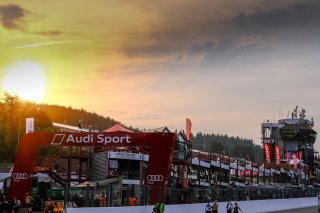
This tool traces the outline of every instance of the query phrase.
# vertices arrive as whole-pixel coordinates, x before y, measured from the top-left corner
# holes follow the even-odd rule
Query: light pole
[[[205,136],[205,132],[204,135],[204,153],[206,149],[206,143]]]

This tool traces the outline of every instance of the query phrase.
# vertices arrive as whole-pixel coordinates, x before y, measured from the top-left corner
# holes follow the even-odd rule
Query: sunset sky
[[[5,90],[7,86],[25,91],[32,88],[29,93],[41,92],[40,102],[82,108],[88,111],[111,117],[127,125],[146,129],[167,126],[172,130],[185,128],[185,118],[189,117],[193,123],[192,132],[216,133],[253,139],[256,144],[260,143],[260,124],[264,119],[276,120],[287,115],[296,105],[307,110],[307,117],[314,117],[316,131],[320,132],[320,1],[316,0],[215,0],[162,0],[158,1],[142,0],[96,0],[86,1],[0,0],[0,79],[1,91]],[[19,72],[16,83],[8,80],[14,71]]]

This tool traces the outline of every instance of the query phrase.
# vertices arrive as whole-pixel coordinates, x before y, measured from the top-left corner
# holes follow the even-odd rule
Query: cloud
[[[36,34],[46,36],[58,36],[62,34],[63,32],[56,30],[52,31],[44,31],[34,32],[34,34]]]
[[[160,13],[167,15],[162,17],[162,25],[151,25],[147,33],[141,33],[140,37],[133,40],[129,40],[123,48],[123,52],[126,56],[133,57],[152,57],[171,56],[180,59],[187,55],[196,57],[202,54],[208,59],[214,57],[219,60],[223,57],[235,57],[240,54],[249,54],[254,55],[263,51],[277,48],[278,43],[285,42],[281,45],[290,45],[289,42],[296,43],[300,43],[307,42],[308,39],[319,40],[320,34],[320,15],[320,1],[308,1],[297,3],[288,2],[280,5],[266,6],[271,3],[266,1],[261,7],[254,2],[250,1],[253,3],[246,5],[252,9],[244,8],[240,10],[235,10],[220,18],[216,16],[219,11],[209,13],[208,8],[212,9],[212,5],[206,1],[206,5],[202,5],[201,10],[192,10],[193,7],[187,7],[183,5],[174,12],[169,8]]]
[[[71,41],[72,40],[67,40],[65,41],[51,41],[47,42],[37,43],[21,46],[16,47],[16,49],[21,49],[34,48],[46,46],[57,45],[61,44],[70,43]]]
[[[308,34],[306,33],[320,32],[318,27],[320,24],[320,2],[315,0],[314,2],[307,4],[302,3],[296,4],[286,8],[279,8],[267,11],[258,11],[254,13],[250,14],[245,14],[243,13],[236,16],[228,23],[232,28],[236,29],[236,32],[243,34],[241,35],[255,34],[274,35],[281,34],[290,35],[290,37],[294,37],[295,35]]]
[[[29,14],[31,14],[32,13],[28,11],[17,5],[11,4],[7,4],[9,5],[0,5],[0,20],[3,27],[7,29],[21,29],[21,27],[18,22],[20,21]]]

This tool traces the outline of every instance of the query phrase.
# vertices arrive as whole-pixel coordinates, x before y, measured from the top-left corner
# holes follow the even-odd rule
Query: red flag
[[[299,151],[298,156],[300,157],[298,157],[301,162],[302,158],[302,151]]]
[[[186,118],[186,136],[189,141],[190,141],[190,137],[192,124],[190,119]]]
[[[275,149],[276,153],[276,164],[279,165],[280,163],[280,147],[278,146],[275,147],[276,151]]]
[[[270,162],[270,148],[269,144],[264,144],[266,158],[267,163],[268,162]]]
[[[293,158],[294,168],[296,171],[298,162],[297,156],[298,155],[294,154],[292,156]]]

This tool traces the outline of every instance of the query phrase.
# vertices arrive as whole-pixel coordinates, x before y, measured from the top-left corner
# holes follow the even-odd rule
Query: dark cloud
[[[231,58],[242,56],[246,54],[256,55],[263,51],[272,49],[276,45],[290,45],[289,42],[294,43],[302,43],[310,41],[319,41],[320,33],[320,1],[309,1],[297,4],[283,5],[272,8],[257,8],[248,12],[241,11],[234,14],[230,17],[223,20],[218,20],[214,14],[204,13],[206,15],[194,14],[188,16],[184,14],[192,14],[191,7],[189,13],[185,9],[183,14],[176,13],[168,15],[163,25],[151,29],[147,35],[140,35],[150,41],[153,45],[145,45],[137,40],[124,47],[123,51],[130,57],[151,56],[155,57],[163,55],[176,55],[176,57],[181,59],[180,55],[189,52],[190,56],[195,56],[199,54],[205,54],[206,59],[215,59],[219,60],[224,57]],[[142,42],[146,39],[140,39]]]
[[[297,4],[287,8],[275,9],[268,11],[261,12],[259,11],[252,14],[240,14],[235,17],[228,23],[231,27],[235,28],[237,33],[244,35],[251,34],[255,34],[274,35],[281,34],[290,35],[290,37],[294,37],[296,35],[304,34],[304,35],[320,31],[319,27],[320,25],[320,2],[318,1],[308,4]]]
[[[21,27],[18,22],[20,21],[29,14],[31,14],[32,13],[28,11],[17,5],[11,4],[7,5],[0,5],[0,20],[3,27],[9,29],[20,29]]]
[[[126,55],[130,57],[145,56],[155,56],[153,57],[171,54],[176,54],[177,50],[178,50],[179,46],[171,45],[168,43],[155,43],[157,44],[145,45],[141,44],[140,46],[133,45],[129,45],[124,48],[123,50]]]

